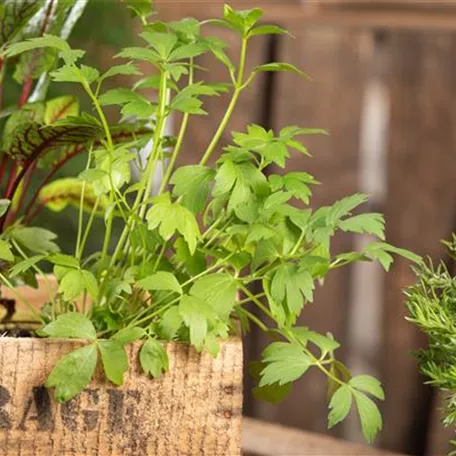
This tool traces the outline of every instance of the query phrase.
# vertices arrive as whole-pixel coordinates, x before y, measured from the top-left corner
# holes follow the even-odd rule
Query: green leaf
[[[19,42],[12,45],[7,49],[6,54],[7,57],[12,57],[31,50],[46,48],[54,48],[60,51],[60,55],[64,59],[66,64],[70,65],[74,63],[85,54],[85,51],[79,50],[72,50],[66,41],[58,36],[48,35],[45,34],[41,37],[32,38],[25,41]]]
[[[142,369],[145,373],[150,375],[154,378],[159,378],[163,372],[169,371],[169,364],[168,355],[165,349],[161,343],[152,339],[148,339],[144,344],[141,349],[139,357]]]
[[[377,406],[372,400],[362,393],[355,391],[354,395],[358,410],[361,422],[362,430],[365,437],[368,443],[372,443],[375,438],[377,434],[382,428],[382,418]]]
[[[153,13],[153,7],[154,3],[153,0],[122,0],[132,12],[132,15],[138,16],[144,20]]]
[[[116,58],[120,57],[137,60],[144,61],[154,64],[160,60],[160,56],[154,50],[141,47],[126,47],[119,53],[115,56]]]
[[[55,234],[45,229],[36,227],[21,227],[13,229],[10,234],[13,239],[32,252],[37,253],[51,253],[59,251],[59,247],[54,241],[57,237]]]
[[[255,67],[253,71],[254,73],[263,72],[292,72],[300,75],[309,79],[311,78],[304,72],[293,65],[288,63],[278,62],[271,63],[262,65]]]
[[[356,389],[365,393],[368,393],[377,398],[381,400],[385,400],[385,395],[382,387],[380,382],[375,378],[368,375],[360,375],[352,378],[349,382],[350,385]]]
[[[168,195],[157,200],[158,202],[150,208],[146,216],[149,229],[152,230],[159,227],[159,235],[165,240],[169,240],[177,230],[182,235],[187,243],[191,254],[195,252],[197,243],[200,233],[198,224],[194,216],[189,210],[178,203],[171,203]]]
[[[63,293],[63,296],[66,301],[70,301],[80,296],[86,288],[84,277],[80,270],[71,270],[61,279],[59,286],[59,292]]]
[[[44,385],[48,388],[55,387],[55,399],[59,402],[64,402],[70,400],[83,390],[90,382],[95,371],[97,360],[97,346],[93,344],[78,349],[62,357],[55,366]]]
[[[201,212],[206,205],[210,190],[210,185],[215,176],[215,171],[211,168],[199,165],[181,167],[176,170],[170,180],[170,184],[174,185],[173,192],[174,196],[183,197],[183,205],[195,214]]]
[[[46,103],[44,117],[44,123],[47,125],[51,124],[59,120],[66,118],[70,116],[77,116],[79,113],[79,103],[78,99],[73,96],[69,95],[67,96],[63,96],[50,100]]]
[[[178,41],[177,36],[173,33],[167,33],[153,32],[145,31],[140,34],[141,37],[149,43],[152,48],[154,48],[163,60],[167,61],[172,51],[176,45]]]
[[[272,25],[263,25],[254,28],[249,32],[249,36],[254,37],[252,36],[267,35],[281,35],[289,33],[284,29],[278,26]]]
[[[385,238],[384,233],[384,227],[385,221],[383,215],[378,213],[368,213],[355,216],[344,220],[339,223],[339,227],[344,231],[359,233],[363,233],[372,234],[383,240]]]
[[[60,315],[53,321],[39,331],[40,336],[45,337],[59,338],[82,339],[96,340],[96,331],[91,321],[83,314],[76,312],[72,312]]]
[[[277,384],[283,385],[294,381],[301,377],[308,369],[312,364],[312,360],[305,354],[300,346],[296,344],[276,342],[269,345],[264,351],[262,356],[263,360],[267,365],[261,372],[261,379],[259,385],[261,387],[267,385]]]
[[[314,282],[310,273],[304,270],[300,271],[295,264],[284,264],[275,270],[271,283],[271,295],[278,303],[286,301],[289,312],[293,315],[298,315],[305,303],[303,296],[308,302],[313,302],[313,296]]]
[[[164,271],[159,271],[139,281],[138,285],[145,290],[151,291],[152,290],[160,290],[173,291],[182,294],[182,289],[180,284],[174,274]]]
[[[184,263],[188,272],[193,276],[197,275],[204,271],[207,267],[205,254],[200,251],[196,250],[194,254],[192,255],[189,250],[187,243],[182,238],[178,238],[175,243],[176,251],[176,255],[175,257],[176,261]]]
[[[0,240],[0,259],[12,262],[14,261],[14,256],[11,250],[11,246],[8,242],[4,240]]]
[[[176,61],[193,58],[198,56],[206,52],[208,48],[198,43],[192,43],[190,44],[182,45],[173,50],[169,56],[169,61]]]
[[[115,76],[122,75],[126,75],[130,76],[135,75],[143,75],[131,61],[130,63],[113,66],[100,76],[100,81],[103,81],[108,78]]]
[[[81,271],[83,281],[84,283],[84,288],[92,298],[96,298],[98,294],[98,284],[97,280],[93,274],[90,271],[84,270]]]
[[[11,201],[7,199],[0,199],[0,217],[2,217],[7,211],[11,203]]]
[[[293,333],[298,339],[301,343],[306,344],[307,342],[311,342],[317,346],[322,352],[333,352],[340,347],[340,344],[331,337],[325,336],[309,329],[305,327],[294,327],[292,330]]]
[[[144,329],[139,327],[126,327],[113,335],[111,339],[119,342],[124,345],[127,344],[132,343],[144,337],[146,333]]]
[[[10,276],[13,277],[17,276],[24,273],[28,271],[35,265],[47,257],[44,255],[37,255],[23,260],[17,263],[13,266],[9,272]]]
[[[124,377],[125,372],[128,370],[128,360],[124,345],[120,341],[111,339],[112,340],[105,340],[99,341],[98,345],[102,359],[105,374],[110,381],[116,385],[123,385]]]
[[[195,281],[194,284],[190,290],[190,294],[204,300],[210,306],[211,306],[221,319],[225,321],[228,320],[236,302],[237,281],[230,273],[217,273],[203,276]]]
[[[167,310],[163,315],[159,324],[160,324],[161,333],[166,340],[172,340],[181,326],[183,322],[183,318],[181,314],[178,306],[174,306]]]
[[[328,211],[326,217],[326,221],[329,227],[335,227],[340,221],[344,217],[351,214],[351,211],[368,200],[367,195],[358,193],[344,198],[336,202]]]
[[[353,396],[350,387],[346,385],[341,385],[333,395],[329,405],[330,411],[328,419],[328,427],[331,428],[337,424],[345,419],[349,412],[351,408]]]
[[[190,334],[190,342],[199,352],[202,348],[208,331],[207,310],[207,304],[203,301],[193,296],[183,295],[179,305],[179,311],[185,324],[189,328]]]
[[[275,404],[278,404],[290,394],[292,390],[292,383],[287,383],[283,385],[276,384],[268,385],[261,387],[258,386],[253,388],[253,394],[256,400],[261,400]],[[256,361],[249,363],[249,373],[254,379],[259,380],[261,375],[261,371],[264,369],[265,365],[264,363]]]

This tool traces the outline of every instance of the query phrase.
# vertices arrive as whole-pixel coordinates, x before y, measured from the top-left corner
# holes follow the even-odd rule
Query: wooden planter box
[[[215,359],[206,353],[200,354],[183,344],[171,343],[167,345],[171,371],[155,381],[142,374],[137,360],[140,342],[127,347],[131,370],[125,375],[125,386],[116,387],[107,381],[99,367],[94,380],[78,397],[64,404],[55,403],[52,391],[43,387],[44,382],[55,364],[61,356],[83,345],[83,341],[76,341],[1,337],[0,342],[0,452],[2,456],[72,455],[77,456],[204,455],[240,455],[242,408],[242,346],[240,340],[232,339],[222,344],[219,356]]]

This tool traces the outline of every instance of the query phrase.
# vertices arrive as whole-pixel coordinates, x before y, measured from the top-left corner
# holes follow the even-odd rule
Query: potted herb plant
[[[2,232],[1,244],[13,256],[25,257],[11,268],[5,267],[0,278],[7,287],[13,274],[39,271],[40,262],[53,263],[58,289],[37,315],[43,325],[31,338],[0,338],[0,434],[6,454],[31,454],[31,449],[54,454],[240,454],[242,383],[242,350],[239,336],[255,323],[273,339],[251,371],[259,380],[256,396],[275,401],[286,396],[295,381],[311,368],[319,369],[330,384],[329,427],[343,420],[355,401],[367,441],[372,441],[381,426],[381,417],[373,398],[384,399],[380,382],[366,375],[352,377],[346,367],[334,357],[339,344],[331,337],[294,324],[306,304],[312,301],[315,284],[332,270],[358,260],[377,260],[388,270],[394,253],[418,262],[417,256],[384,242],[384,218],[379,214],[352,214],[368,197],[357,193],[318,210],[310,207],[311,187],[319,182],[303,171],[268,175],[265,169],[273,163],[284,169],[291,150],[309,154],[298,138],[325,131],[291,126],[275,132],[254,124],[232,134],[232,144],[221,149],[220,141],[242,93],[262,71],[291,71],[302,77],[307,75],[288,63],[275,62],[256,67],[250,75],[245,70],[249,42],[259,35],[286,33],[277,26],[259,24],[261,10],[236,11],[225,5],[223,18],[209,21],[238,33],[241,44],[240,62],[233,63],[224,51],[225,43],[218,38],[201,34],[203,24],[189,18],[167,23],[151,21],[148,2],[137,2],[134,9],[142,21],[144,46],[124,48],[116,57],[124,60],[103,73],[82,63],[84,52],[70,47],[64,39],[49,35],[14,43],[3,51],[4,58],[11,59],[36,49],[54,50],[62,65],[50,74],[53,81],[79,84],[92,102],[93,111],[35,127],[38,139],[57,129],[79,128],[68,137],[68,143],[83,143],[87,150],[87,167],[71,184],[55,181],[41,203],[55,209],[79,200],[79,229],[73,256],[52,251],[34,251],[33,244],[20,246],[14,234],[21,226],[21,219]],[[204,115],[203,98],[229,91],[231,100],[207,148],[196,154],[194,165],[176,167],[191,115]],[[331,239],[339,231],[374,234],[380,239],[362,251],[331,255]],[[122,120],[131,116],[146,123],[153,115],[152,147],[145,161],[139,151],[146,140],[133,133],[119,145],[115,140],[117,130],[125,128]],[[226,66],[229,84],[207,84],[196,78],[196,58],[207,52]],[[105,228],[98,253],[85,256],[85,245],[98,212],[104,214]],[[118,74],[136,76],[133,87],[104,90],[104,80]],[[176,138],[165,137],[166,120],[174,111],[183,114]],[[120,123],[109,126],[104,107],[120,106]],[[114,246],[111,237],[114,222],[122,224],[123,232]],[[151,194],[157,169],[163,169],[158,192]],[[142,75],[135,62],[146,62],[154,72]],[[35,145],[35,136],[22,136],[21,148]],[[149,100],[141,90],[156,89],[157,99]],[[140,181],[132,182],[131,165],[139,169]],[[263,286],[260,293],[250,291],[253,283]],[[54,400],[45,388],[54,388]]]
[[[446,400],[443,422],[445,426],[454,426],[456,422],[456,373],[454,368],[456,361],[455,351],[456,335],[455,319],[456,315],[456,278],[449,268],[443,263],[436,266],[429,262],[416,269],[418,282],[406,291],[407,299],[406,303],[409,311],[409,320],[415,324],[426,334],[428,341],[428,348],[418,352],[418,363],[423,374],[429,378],[429,383],[441,390]],[[450,242],[445,242],[449,256],[452,261],[456,261],[456,234]]]

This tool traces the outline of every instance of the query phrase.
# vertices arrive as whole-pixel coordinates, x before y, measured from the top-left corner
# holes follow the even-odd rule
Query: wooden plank
[[[451,2],[451,8],[429,9],[431,8],[390,9],[380,8],[376,10],[323,8],[315,2],[299,2],[291,0],[266,0],[257,3],[265,12],[264,21],[283,24],[296,23],[307,26],[316,25],[355,27],[366,29],[378,28],[383,29],[434,30],[456,30],[456,18],[453,2]],[[202,19],[206,18],[221,17],[224,0],[157,0],[157,7],[159,12],[181,17],[194,16]],[[234,8],[243,9],[252,8],[253,4],[251,0],[231,1],[230,3]]]
[[[107,381],[100,365],[87,389],[67,403],[57,403],[43,384],[56,363],[64,355],[82,346],[86,342],[80,341],[1,337],[0,342],[0,440],[1,454],[5,456],[41,456],[55,454],[65,455],[112,456],[208,454],[215,455],[240,455],[242,388],[242,347],[239,339],[231,339],[222,343],[219,356],[214,359],[208,353],[202,354],[184,344],[174,343],[166,344],[171,370],[155,380],[146,377],[140,370],[138,359],[141,343],[130,344],[126,348],[130,363],[123,386],[116,387]]]
[[[296,26],[291,29],[296,39],[285,39],[281,44],[277,60],[290,62],[308,71],[313,78],[312,82],[303,80],[293,74],[280,75],[276,87],[272,125],[277,130],[287,125],[328,128],[330,137],[317,136],[305,138],[304,143],[314,156],[310,158],[297,154],[290,159],[288,170],[310,172],[323,184],[314,190],[313,207],[332,203],[342,197],[357,191],[359,121],[363,86],[363,68],[360,52],[360,42],[363,37],[360,33],[325,29],[305,29]],[[283,424],[318,432],[327,432],[327,394],[325,380],[318,371],[310,370],[294,387],[291,396],[278,406],[258,402],[254,404],[254,417],[277,421]],[[323,332],[331,331],[337,340],[344,344],[346,331],[350,281],[348,267],[330,273],[323,287],[318,287],[315,302],[306,308],[299,323]],[[336,239],[333,251],[349,251],[352,247],[352,236],[344,234]],[[339,428],[331,432],[338,434]],[[276,169],[270,172],[284,172]]]
[[[244,417],[243,421],[242,442],[242,447],[245,452],[257,455],[266,456],[313,456],[317,455],[332,456],[394,456],[394,453],[381,451],[367,446],[351,443],[325,436],[282,426],[251,419]]]
[[[390,87],[391,91],[391,113],[389,159],[388,200],[386,209],[388,242],[437,259],[443,257],[443,247],[439,241],[448,237],[455,228],[456,180],[456,101],[454,56],[456,49],[456,38],[454,34],[438,33],[399,32],[392,34],[390,46],[392,54]],[[385,284],[386,296],[384,319],[383,367],[387,401],[384,406],[385,424],[382,441],[386,448],[417,455],[424,451],[432,404],[431,390],[423,385],[425,378],[419,374],[412,351],[425,344],[424,339],[415,327],[406,322],[403,289],[414,282],[415,278],[408,262],[398,259],[387,276]]]

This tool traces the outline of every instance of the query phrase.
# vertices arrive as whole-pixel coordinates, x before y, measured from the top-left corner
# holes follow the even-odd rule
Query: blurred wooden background
[[[329,129],[330,137],[306,139],[313,158],[293,157],[290,163],[294,169],[310,171],[324,184],[315,191],[314,204],[327,204],[352,192],[363,191],[371,195],[371,208],[386,213],[388,241],[436,259],[443,257],[443,249],[439,242],[456,228],[456,1],[375,1],[371,0],[309,1],[255,1],[231,1],[232,6],[250,8],[258,5],[265,9],[265,20],[288,28],[295,37],[255,38],[250,49],[250,66],[273,61],[288,61],[306,70],[314,79],[308,83],[291,74],[270,74],[258,79],[237,108],[230,128],[237,131],[254,122],[275,130],[289,124]],[[304,312],[301,323],[322,331],[331,331],[342,344],[341,358],[355,371],[378,375],[386,387],[387,400],[383,406],[385,424],[378,446],[389,450],[415,455],[446,454],[453,430],[442,430],[437,409],[440,401],[434,391],[424,385],[411,352],[425,343],[416,329],[406,322],[402,290],[415,280],[408,264],[398,259],[386,276],[374,265],[366,264],[334,271],[318,292],[316,302]],[[250,380],[246,379],[245,415],[325,434],[327,410],[326,390],[317,371],[306,375],[286,401],[276,407],[254,401],[250,394]],[[223,1],[198,1],[160,0],[158,4],[159,14],[169,19],[190,16],[204,18],[221,15]],[[206,108],[212,115],[194,121],[187,143],[187,157],[198,156],[216,127],[226,104],[224,99],[210,101]],[[357,421],[353,418],[330,434],[352,440],[360,440]],[[264,341],[260,333],[254,332],[246,344],[246,359],[258,358]],[[342,234],[334,247],[345,252],[369,240]],[[203,60],[198,64],[212,69],[201,76],[208,81],[225,80],[223,69]],[[231,56],[239,52],[237,38],[222,30],[231,44]]]

